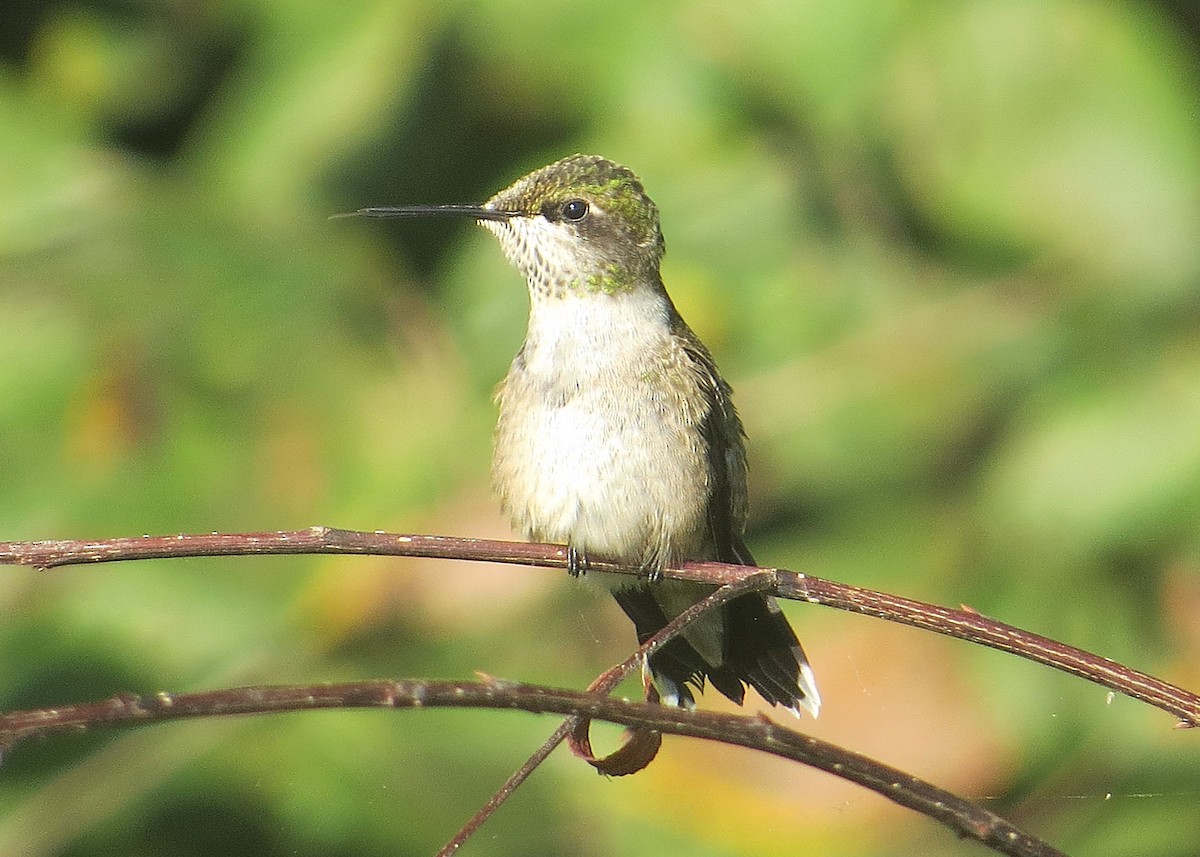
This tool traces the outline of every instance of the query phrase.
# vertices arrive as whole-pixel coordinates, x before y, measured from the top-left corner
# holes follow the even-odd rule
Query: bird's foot
[[[567,570],[569,575],[574,578],[581,577],[587,573],[589,566],[587,554],[585,550],[581,550],[569,545],[567,548]]]

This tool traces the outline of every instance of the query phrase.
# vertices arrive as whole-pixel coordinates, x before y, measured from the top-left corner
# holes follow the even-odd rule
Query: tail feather
[[[690,707],[695,704],[689,685],[703,691],[706,680],[721,693],[739,705],[744,703],[745,688],[748,683],[771,705],[778,704],[798,715],[800,707],[816,717],[820,703],[811,668],[793,631],[774,599],[758,593],[749,593],[723,605],[715,617],[702,617],[700,621],[721,621],[724,652],[721,664],[710,664],[682,635],[675,638],[649,657],[649,668],[664,697],[675,704]],[[643,643],[667,624],[668,618],[653,593],[654,584],[641,584],[613,591],[614,597],[636,626],[639,643]]]
[[[795,711],[798,705],[816,716],[820,701],[806,657],[789,623],[773,598],[755,593],[737,598],[728,604],[725,611],[726,633],[726,662],[731,670],[752,686],[769,702]]]
[[[683,636],[677,636],[658,649],[649,660],[649,666],[663,697],[674,704],[686,707],[694,707],[694,698],[688,686],[689,682],[701,691],[710,666]],[[647,585],[643,584],[613,590],[614,598],[635,625],[639,645],[644,643],[667,624],[669,620]],[[720,690],[721,686],[714,680],[713,684]]]

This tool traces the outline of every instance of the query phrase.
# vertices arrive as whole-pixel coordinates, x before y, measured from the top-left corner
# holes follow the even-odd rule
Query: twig
[[[456,853],[461,846],[480,828],[541,764],[567,736],[574,726],[577,718],[571,717],[563,721],[551,735],[504,783],[488,800],[455,834],[437,853],[434,857],[447,857]]]
[[[863,588],[809,576],[780,572],[776,592],[779,596],[877,617],[973,642],[1016,655],[1080,677],[1151,705],[1178,717],[1177,728],[1189,728],[1200,725],[1200,696],[1112,660],[986,617],[970,609],[955,610]]]
[[[634,671],[654,652],[703,614],[740,595],[769,588],[774,584],[773,576],[764,573],[747,576],[742,581],[722,587],[687,609],[644,643],[626,660],[602,673],[588,688],[589,694],[607,694]],[[589,719],[571,715],[548,738],[504,783],[437,853],[436,857],[450,857],[467,841],[549,755],[567,737],[582,730],[585,738]],[[589,746],[587,754],[575,751],[604,774],[635,773],[624,768],[618,772],[612,769],[613,754],[603,760],[592,757]],[[649,763],[658,747],[655,740],[653,750],[638,769]],[[635,735],[630,742],[638,742],[639,736]]]
[[[20,740],[97,726],[139,725],[186,718],[272,713],[335,708],[405,708],[468,707],[521,710],[603,720],[625,726],[721,742],[758,750],[815,767],[867,788],[900,805],[921,812],[956,832],[1012,857],[1062,857],[1061,852],[1022,831],[1004,819],[949,792],[903,772],[815,738],[792,731],[761,717],[717,713],[619,700],[601,695],[500,681],[470,682],[398,680],[319,685],[250,687],[184,694],[121,695],[101,702],[0,714],[0,746],[10,747]]]
[[[317,526],[301,530],[248,533],[220,533],[130,537],[95,540],[47,540],[23,542],[0,542],[0,564],[32,566],[43,570],[70,565],[133,560],[190,557],[319,554],[347,554],[442,558],[567,568],[566,549],[562,546],[454,537],[357,531]],[[588,567],[624,571],[608,564],[592,562]]]
[[[0,562],[48,569],[65,565],[152,558],[284,554],[363,554],[447,558],[566,568],[566,548],[553,545],[437,536],[372,533],[315,527],[291,532],[232,534],[197,534],[100,540],[63,540],[0,543]],[[779,569],[771,569],[777,580],[775,591],[780,597],[823,605],[906,624],[993,647],[1078,676],[1151,705],[1177,717],[1181,728],[1200,725],[1200,696],[1119,663],[985,617],[970,610],[953,610],[863,588]],[[725,585],[762,569],[716,563],[695,563],[664,572],[670,578]],[[628,569],[598,561],[590,561],[590,566],[602,571],[633,573]]]

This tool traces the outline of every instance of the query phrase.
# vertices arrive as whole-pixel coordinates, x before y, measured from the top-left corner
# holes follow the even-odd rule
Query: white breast
[[[570,544],[598,556],[645,565],[664,563],[674,556],[694,556],[702,541],[707,497],[707,465],[697,422],[703,417],[698,390],[688,393],[690,375],[671,336],[669,310],[663,298],[646,289],[615,295],[591,294],[534,301],[526,343],[503,386],[492,474],[507,510],[527,537]]]

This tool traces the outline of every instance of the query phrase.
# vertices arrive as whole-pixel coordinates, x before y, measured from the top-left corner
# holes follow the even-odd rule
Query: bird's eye
[[[587,215],[589,208],[588,203],[582,199],[572,199],[563,203],[560,210],[561,216],[565,221],[576,222],[580,221]]]

